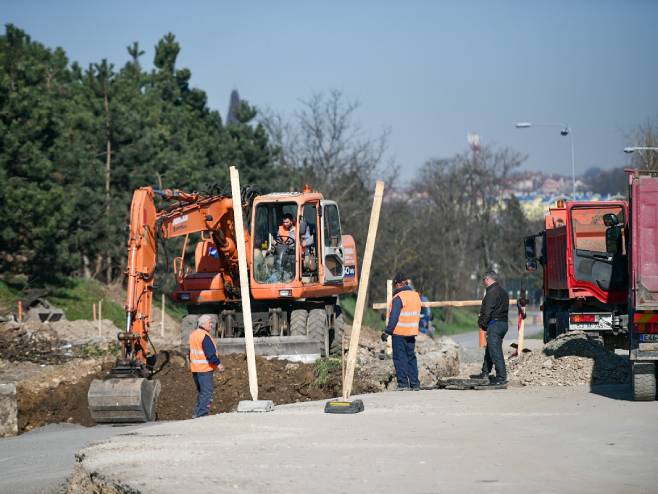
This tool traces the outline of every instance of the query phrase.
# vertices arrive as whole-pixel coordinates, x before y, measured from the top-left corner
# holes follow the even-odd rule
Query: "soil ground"
[[[112,362],[106,362],[100,370],[89,374],[75,382],[62,382],[54,387],[36,387],[30,383],[20,383],[17,392],[19,431],[24,432],[47,424],[64,422],[91,426],[95,425],[88,411],[87,394],[92,379],[102,379],[111,368]],[[276,405],[335,397],[341,393],[340,368],[330,371],[328,381],[321,385],[317,382],[313,365],[279,360],[269,360],[258,357],[257,364],[259,379],[259,399],[272,400]],[[175,354],[156,377],[162,386],[158,409],[158,420],[178,420],[191,418],[193,408],[196,398],[196,392],[190,372],[181,354]],[[245,355],[227,355],[221,359],[227,370],[223,374],[215,373],[215,390],[211,410],[212,414],[235,411],[240,400],[250,399]],[[367,392],[374,391],[373,387],[357,379],[355,384],[356,392]]]

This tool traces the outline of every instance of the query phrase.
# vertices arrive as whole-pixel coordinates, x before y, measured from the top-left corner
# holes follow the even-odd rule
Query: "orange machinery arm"
[[[157,262],[157,238],[158,232],[164,239],[182,236],[209,230],[220,253],[224,270],[221,274],[229,281],[238,279],[237,270],[238,264],[232,208],[234,203],[231,198],[223,196],[204,196],[173,190],[158,191],[147,186],[134,191],[130,217],[130,234],[128,244],[128,280],[126,308],[127,314],[126,332],[119,337],[124,341],[124,357],[134,358],[142,362],[146,361],[148,350],[148,334],[152,311],[152,292]],[[156,194],[167,200],[179,201],[170,207],[157,211],[154,200]],[[184,275],[182,265],[177,275],[179,279]]]

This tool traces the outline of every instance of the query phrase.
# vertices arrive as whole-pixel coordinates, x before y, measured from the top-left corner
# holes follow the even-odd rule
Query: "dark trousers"
[[[211,403],[213,394],[213,372],[192,372],[197,391],[197,401],[193,416],[194,418],[208,415],[209,413]]]
[[[401,336],[393,334],[392,339],[393,360],[395,368],[398,388],[418,388],[420,385],[418,377],[417,361],[415,351],[415,336]]]
[[[505,380],[507,379],[506,369],[503,351],[502,347],[503,339],[508,330],[508,323],[505,321],[493,321],[488,324],[486,334],[487,344],[483,363],[482,372],[488,374],[490,373],[495,365],[496,377]]]

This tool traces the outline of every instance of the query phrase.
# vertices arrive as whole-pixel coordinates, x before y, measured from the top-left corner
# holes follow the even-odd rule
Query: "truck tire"
[[[196,314],[187,314],[183,319],[181,325],[181,342],[180,344],[183,349],[189,349],[189,337],[192,332],[197,328],[198,324],[198,320],[200,316]]]
[[[632,392],[634,401],[652,401],[656,399],[656,377],[655,364],[651,362],[652,363],[634,363],[632,366]]]
[[[309,313],[307,323],[307,334],[315,340],[322,342],[322,355],[325,356],[325,346],[324,344],[328,330],[327,317],[326,311],[323,309],[312,309]]]
[[[305,336],[307,333],[307,326],[308,312],[303,309],[296,309],[291,312],[290,325],[290,336]]]

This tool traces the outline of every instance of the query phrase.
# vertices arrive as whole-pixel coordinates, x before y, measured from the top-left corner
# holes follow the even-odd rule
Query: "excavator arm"
[[[209,231],[227,269],[223,273],[226,285],[237,279],[237,253],[232,210],[233,202],[231,198],[223,196],[205,196],[173,190],[156,190],[150,187],[143,187],[134,192],[131,206],[128,251],[126,315],[126,328],[119,335],[122,353],[116,364],[105,379],[92,381],[88,393],[88,402],[91,415],[96,422],[146,422],[154,419],[160,388],[159,380],[150,379],[157,355],[149,353],[149,327],[152,315],[152,300],[155,271],[157,264],[157,243],[158,235],[164,239],[188,235],[195,232]],[[155,205],[155,195],[174,202],[171,206],[158,211]],[[181,263],[179,277],[183,276]]]

